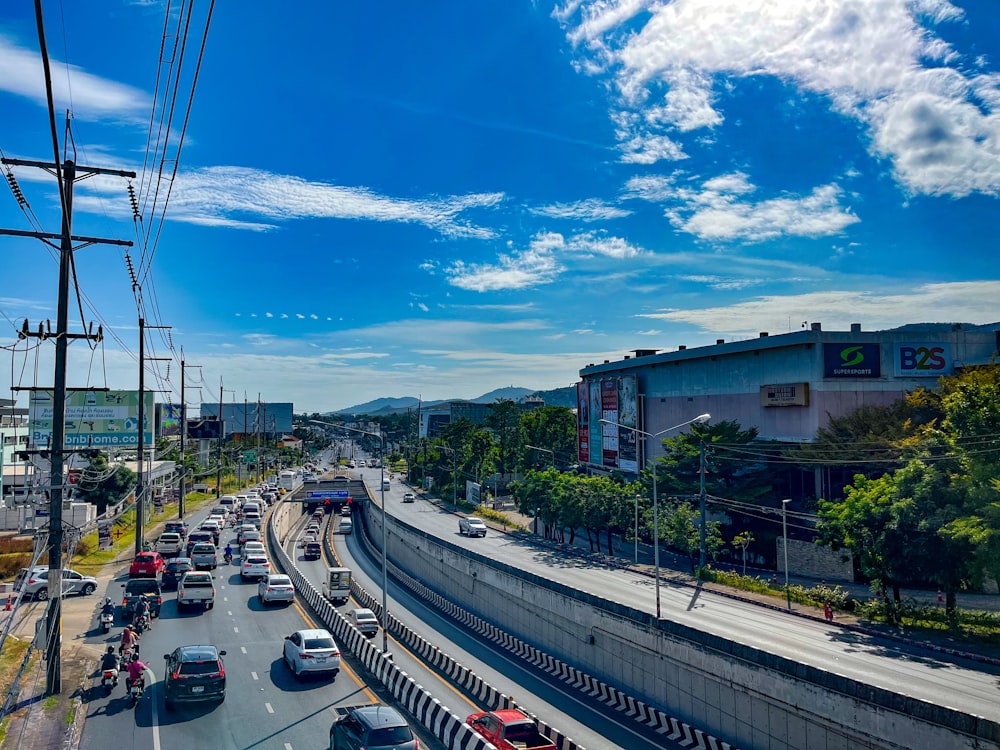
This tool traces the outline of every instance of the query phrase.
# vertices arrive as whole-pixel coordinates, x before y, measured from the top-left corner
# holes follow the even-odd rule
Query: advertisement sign
[[[619,428],[618,439],[618,465],[621,470],[632,473],[638,473],[637,448],[637,433],[632,429],[624,429],[628,427],[637,427],[637,378],[633,375],[623,377],[619,380],[618,391],[618,421],[623,427]]]
[[[138,391],[68,391],[66,395],[65,424],[65,448],[138,447]],[[29,431],[32,444],[40,448],[51,444],[53,412],[53,392],[49,390],[32,391],[29,403]],[[145,445],[153,445],[154,392],[145,392],[144,397],[143,441]]]
[[[103,520],[98,523],[98,529],[99,549],[104,550],[112,548],[112,535],[111,535],[113,523],[111,520]]]
[[[589,395],[588,384],[584,382],[577,383],[577,399],[578,437],[578,461],[585,463],[589,461]]]
[[[477,506],[481,504],[481,484],[466,479],[466,499]]]
[[[949,343],[917,343],[909,344],[896,343],[894,347],[894,374],[898,377],[939,377],[953,373],[952,358]]]
[[[809,406],[809,383],[799,383],[766,385],[760,387],[760,406],[765,407]]]
[[[156,418],[157,434],[162,437],[179,435],[180,433],[182,414],[182,408],[180,404],[157,404],[156,409]]]
[[[589,386],[590,401],[589,412],[591,416],[589,430],[589,443],[590,451],[589,462],[598,465],[603,464],[602,445],[602,424],[600,420],[602,415],[601,396],[601,385],[599,381],[590,381]]]
[[[602,433],[602,451],[603,467],[617,468],[619,437],[619,427],[614,423],[618,423],[618,379],[613,379],[601,380],[602,418],[608,422],[602,422],[603,429]]]
[[[876,378],[881,376],[880,367],[880,348],[878,343],[824,343],[824,378]]]

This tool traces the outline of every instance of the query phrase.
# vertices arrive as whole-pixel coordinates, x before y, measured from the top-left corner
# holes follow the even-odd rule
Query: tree
[[[547,406],[525,412],[521,417],[521,425],[524,437],[524,443],[551,450],[557,464],[566,465],[575,463],[576,457],[577,424],[575,414],[568,408],[556,406]]]
[[[109,465],[107,457],[104,453],[97,452],[94,456],[88,458],[90,466],[82,472],[76,487],[76,496],[81,500],[95,505],[98,515],[105,513],[109,505],[117,503],[136,487],[137,475],[122,463]]]
[[[731,543],[734,547],[740,549],[742,553],[742,574],[746,576],[746,556],[748,547],[754,540],[753,534],[748,531],[743,531],[734,536]]]
[[[485,423],[493,432],[495,437],[498,451],[498,469],[501,474],[508,474],[513,471],[516,458],[519,454],[524,442],[521,424],[521,411],[515,402],[509,399],[500,399],[489,405],[490,413],[486,418]]]

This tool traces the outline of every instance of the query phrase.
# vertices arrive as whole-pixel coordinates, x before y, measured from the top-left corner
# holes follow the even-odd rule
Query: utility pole
[[[62,518],[66,409],[66,380],[69,339],[101,340],[104,336],[100,327],[97,333],[69,334],[68,326],[69,287],[72,270],[73,242],[133,246],[130,241],[74,236],[72,232],[72,209],[73,187],[79,172],[82,179],[100,174],[136,178],[134,172],[91,167],[78,167],[73,160],[66,159],[61,165],[64,197],[61,234],[0,229],[0,235],[31,237],[44,240],[59,239],[60,245],[56,332],[39,332],[39,338],[55,337],[55,355],[52,405],[53,409],[52,440],[50,447],[50,478],[48,556],[50,575],[50,594],[46,617],[46,693],[52,695],[61,693],[61,615],[63,522]],[[59,173],[60,165],[49,162],[2,158],[3,165],[29,166]],[[26,337],[34,335],[25,331],[20,332]]]
[[[707,522],[706,501],[706,476],[705,445],[704,438],[701,438],[699,446],[699,465],[700,487],[699,497],[700,499],[700,524],[699,567],[704,570],[706,563],[706,535],[707,531],[706,526]]]
[[[186,363],[184,359],[182,349],[181,368],[181,423],[180,446],[181,472],[179,484],[179,495],[178,516],[179,520],[183,520],[185,513],[186,483],[185,448],[186,432],[187,428],[186,415],[185,376]],[[200,368],[201,366],[192,365],[191,367]]]
[[[144,342],[146,325],[143,316],[138,318],[139,332],[138,358],[139,362],[138,390],[138,426],[137,430],[138,438],[137,444],[138,448],[137,456],[138,460],[137,483],[135,494],[136,500],[136,514],[135,555],[139,555],[143,550],[146,503],[145,497],[144,474],[146,446],[145,441],[145,396],[144,379],[145,367]],[[170,326],[147,326],[152,329],[166,329]],[[149,358],[153,360],[165,360],[170,358]],[[153,437],[153,448],[155,448],[155,437]]]

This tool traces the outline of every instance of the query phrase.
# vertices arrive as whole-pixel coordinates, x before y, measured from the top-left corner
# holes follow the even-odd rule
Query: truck
[[[499,750],[557,750],[555,743],[540,733],[534,720],[520,710],[514,709],[504,709],[490,712],[475,713],[468,716],[466,722],[473,730],[483,736]]]
[[[322,593],[325,598],[337,603],[344,603],[350,598],[351,571],[349,568],[339,567],[332,567],[328,569],[322,585]]]
[[[173,557],[179,555],[183,547],[184,543],[180,534],[175,532],[163,532],[157,540],[155,546],[155,551],[159,553],[164,557]]]
[[[480,536],[485,537],[487,533],[487,528],[485,523],[481,518],[469,516],[460,518],[458,525],[460,535],[466,535],[470,537]]]

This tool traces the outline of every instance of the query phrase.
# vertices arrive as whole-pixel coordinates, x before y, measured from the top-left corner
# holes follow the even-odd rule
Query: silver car
[[[207,568],[213,570],[217,568],[218,564],[218,558],[217,549],[214,544],[207,542],[201,542],[195,544],[192,548],[190,556],[195,570],[199,570]]]
[[[48,566],[36,566],[30,570],[26,568],[20,570],[15,578],[14,587],[15,592],[23,587],[24,596],[44,600],[48,599]],[[70,569],[63,569],[62,595],[72,594],[91,595],[96,590],[98,583],[95,577],[83,575]]]
[[[270,574],[260,580],[258,587],[258,601],[265,606],[273,602],[283,602],[287,605],[293,604],[295,597],[295,591],[294,586],[289,576],[278,574]]]

